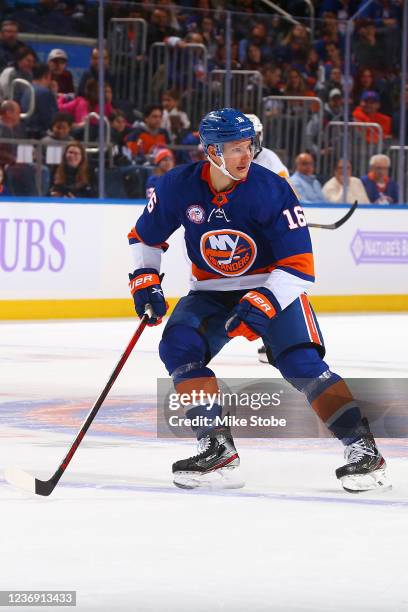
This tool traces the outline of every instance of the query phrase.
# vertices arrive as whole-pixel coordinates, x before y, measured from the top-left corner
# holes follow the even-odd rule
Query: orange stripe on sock
[[[340,380],[328,388],[312,401],[312,407],[321,420],[325,422],[344,405],[353,400],[353,397],[348,387],[344,381]]]
[[[219,386],[215,377],[196,377],[198,378],[186,379],[175,384],[176,391],[180,395],[184,395],[183,404],[187,405],[193,403],[194,396],[193,391],[196,396],[199,394],[203,397],[210,395],[212,396],[219,393]],[[191,396],[191,400],[189,402],[187,396]]]

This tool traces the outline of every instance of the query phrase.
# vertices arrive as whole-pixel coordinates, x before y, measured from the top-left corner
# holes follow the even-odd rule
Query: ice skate
[[[347,463],[336,470],[336,476],[341,482],[344,489],[349,492],[356,493],[381,489],[388,490],[392,487],[387,481],[386,470],[386,463],[377,447],[373,436],[369,429],[368,420],[364,419],[362,421],[367,428],[367,433],[355,442],[346,446],[344,453]]]
[[[213,430],[198,441],[198,454],[190,458],[178,461],[173,464],[174,484],[179,487],[189,489],[201,487],[211,489],[240,488],[245,485],[239,475],[239,468],[240,460],[230,430],[226,427],[220,427]]]
[[[264,345],[258,349],[258,359],[261,363],[265,363],[268,364],[269,362],[266,351],[266,347]]]

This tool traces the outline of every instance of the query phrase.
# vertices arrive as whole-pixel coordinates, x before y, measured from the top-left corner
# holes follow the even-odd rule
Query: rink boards
[[[128,296],[127,275],[132,266],[127,240],[127,234],[143,210],[144,200],[122,202],[83,200],[42,201],[36,198],[25,200],[4,198],[0,204],[0,319],[11,319],[113,317],[132,316],[134,307]],[[408,206],[361,206],[343,226],[336,230],[311,229],[315,260],[317,282],[311,293],[313,303],[318,311],[408,311]],[[170,247],[163,257],[164,288],[171,306],[189,289],[190,265],[184,250],[183,231],[182,227],[169,240]],[[305,210],[308,222],[332,223],[345,214],[348,206],[334,205],[306,205]]]

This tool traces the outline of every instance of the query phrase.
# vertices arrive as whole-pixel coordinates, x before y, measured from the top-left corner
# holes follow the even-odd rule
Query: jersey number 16
[[[296,218],[296,222],[294,219],[290,210],[288,209],[283,210],[283,213],[287,219],[289,227],[291,230],[295,229],[299,227],[304,227],[308,224],[305,218],[304,212],[301,206],[295,206],[293,210]]]

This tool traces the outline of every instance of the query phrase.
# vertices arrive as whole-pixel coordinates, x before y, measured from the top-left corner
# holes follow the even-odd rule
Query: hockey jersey
[[[280,176],[287,179],[289,178],[289,173],[287,167],[283,164],[278,155],[269,149],[262,147],[259,152],[255,156],[253,162],[262,166],[274,172]]]
[[[283,309],[290,303],[314,281],[314,267],[310,237],[303,211],[292,189],[286,180],[259,165],[251,164],[246,180],[235,181],[232,188],[224,192],[215,192],[210,181],[210,164],[206,160],[175,168],[162,177],[137,223],[128,236],[133,254],[135,269],[146,267],[160,269],[161,252],[167,248],[166,239],[182,225],[184,229],[187,253],[192,265],[191,285],[194,290],[214,290],[221,291],[247,289],[263,286],[270,288]]]

